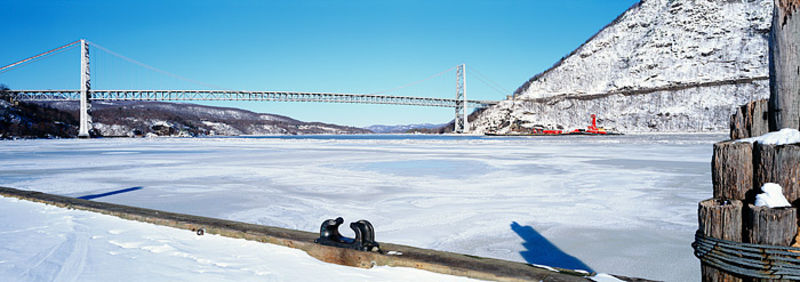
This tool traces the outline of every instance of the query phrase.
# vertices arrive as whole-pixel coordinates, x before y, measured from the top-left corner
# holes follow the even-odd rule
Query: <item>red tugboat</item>
[[[576,129],[570,132],[564,134],[567,135],[621,135],[620,133],[610,132],[606,130],[603,128],[598,128],[596,124],[596,116],[597,115],[593,114],[591,115],[592,121],[592,125],[587,127],[587,129]]]
[[[561,130],[553,129],[538,128],[524,129],[529,132],[525,132],[515,131],[512,126],[512,132],[503,134],[499,134],[494,132],[488,132],[484,135],[495,136],[548,136],[571,135],[623,135],[620,133],[608,131],[603,128],[598,128],[596,122],[596,114],[591,114],[592,124],[585,129],[577,129],[565,132]]]

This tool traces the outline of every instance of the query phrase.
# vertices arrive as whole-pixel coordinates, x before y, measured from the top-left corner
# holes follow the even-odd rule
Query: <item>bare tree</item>
[[[0,99],[5,100],[11,102],[11,96],[9,92],[10,89],[7,86],[7,85],[0,83]]]

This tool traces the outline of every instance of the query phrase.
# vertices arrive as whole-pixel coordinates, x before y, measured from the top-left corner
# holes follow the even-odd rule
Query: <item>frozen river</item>
[[[700,279],[699,264],[690,247],[696,227],[697,202],[712,196],[710,162],[713,143],[726,138],[722,135],[698,135],[506,138],[443,136],[336,136],[245,138],[184,138],[0,141],[0,185],[123,204],[317,232],[322,220],[343,216],[346,222],[367,219],[374,224],[378,241],[540,264],[670,281],[694,281]]]

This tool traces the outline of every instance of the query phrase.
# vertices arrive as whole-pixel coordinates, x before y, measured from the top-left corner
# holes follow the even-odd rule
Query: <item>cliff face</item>
[[[692,131],[723,130],[727,128],[730,115],[737,106],[751,100],[769,96],[767,42],[772,10],[772,0],[715,1],[697,0],[644,0],[632,7],[574,51],[546,71],[533,77],[515,92],[515,98],[488,109],[472,123],[472,130],[479,133],[489,130],[508,131],[511,125],[574,128],[584,128],[588,123],[590,113],[598,114],[600,126],[626,131]]]

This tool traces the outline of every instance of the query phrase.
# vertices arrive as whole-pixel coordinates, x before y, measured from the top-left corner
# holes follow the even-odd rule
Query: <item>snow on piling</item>
[[[764,193],[759,194],[756,196],[755,205],[759,207],[765,206],[771,208],[789,207],[792,205],[787,201],[782,192],[782,188],[780,185],[773,183],[766,183],[760,188]]]
[[[789,128],[785,128],[778,131],[770,132],[760,136],[737,140],[736,142],[747,142],[752,143],[756,142],[760,144],[775,145],[784,145],[800,143],[800,131],[797,129]]]

